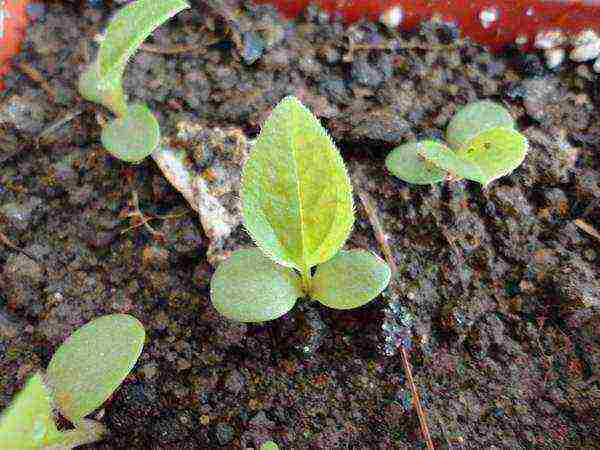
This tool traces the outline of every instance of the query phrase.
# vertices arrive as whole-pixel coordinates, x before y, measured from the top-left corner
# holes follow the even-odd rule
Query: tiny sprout
[[[13,402],[0,418],[0,441],[4,448],[12,450],[63,449],[67,450],[102,439],[106,432],[105,426],[97,422],[83,418],[100,406],[118,387],[130,371],[141,353],[145,336],[144,328],[138,320],[129,315],[115,314],[97,318],[77,330],[58,348],[51,361],[45,375],[37,374],[31,378]],[[74,425],[74,429],[60,432],[55,425],[53,406]]]
[[[443,180],[448,176],[457,179],[463,178],[476,181],[485,186],[494,180],[510,173],[518,167],[524,160],[528,147],[527,139],[515,129],[515,124],[509,112],[501,106],[489,101],[480,101],[468,105],[459,111],[450,122],[446,135],[450,147],[434,141],[427,141],[404,144],[393,150],[386,159],[386,166],[391,173],[407,182],[417,184],[432,184]]]
[[[360,307],[373,299],[388,285],[391,275],[390,268],[378,257],[366,251],[339,251],[348,237],[354,221],[354,213],[351,184],[342,158],[329,136],[315,117],[294,97],[289,96],[280,102],[265,123],[243,171],[241,195],[244,226],[259,248],[238,250],[227,260],[219,265],[211,281],[211,300],[216,309],[225,317],[242,322],[261,322],[278,318],[290,310],[300,297],[310,297],[331,308],[346,309]],[[313,278],[312,268],[318,266]]]
[[[271,441],[267,441],[261,445],[260,450],[279,450],[279,448],[277,444],[275,442]]]
[[[101,140],[106,149],[116,157],[128,162],[139,162],[154,151],[159,143],[160,135],[158,121],[145,105],[128,106],[122,86],[123,74],[128,61],[147,37],[158,27],[170,18],[189,6],[184,0],[138,0],[125,6],[113,17],[106,30],[105,37],[101,43],[97,58],[81,75],[79,81],[79,92],[86,99],[103,105],[116,115],[116,119],[108,124],[102,132]]]

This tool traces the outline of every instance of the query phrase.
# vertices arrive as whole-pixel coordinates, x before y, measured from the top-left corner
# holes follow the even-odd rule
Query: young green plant
[[[122,86],[123,74],[128,61],[147,37],[158,27],[170,18],[189,6],[184,0],[137,0],[120,9],[110,22],[100,46],[97,58],[82,74],[79,81],[79,91],[85,99],[104,105],[117,117],[103,127],[101,138],[104,147],[116,157],[128,162],[139,162],[154,151],[159,144],[160,134],[158,122],[147,106],[143,104],[128,105]]]
[[[449,146],[439,142],[428,140],[404,144],[393,150],[386,159],[386,165],[392,174],[407,182],[415,184],[431,184],[442,181],[448,177],[470,179],[486,186],[494,180],[510,173],[518,167],[524,160],[528,147],[527,139],[515,129],[515,124],[509,112],[498,104],[488,101],[480,101],[468,105],[458,112],[451,120],[447,130],[446,136]]]
[[[53,356],[45,374],[35,374],[0,418],[0,447],[4,450],[32,450],[43,449],[66,450],[102,439],[106,432],[103,424],[84,418],[99,407],[118,387],[131,370],[142,351],[145,335],[143,325],[130,315],[115,314],[97,318],[75,331],[57,350]],[[59,431],[55,423],[53,407],[75,427],[71,430]]]
[[[238,250],[227,260],[219,265],[211,281],[211,297],[213,305],[224,317],[243,322],[263,322],[277,318],[289,311],[300,297],[310,297],[331,308],[342,309],[357,308],[375,298],[388,284],[391,274],[386,263],[370,252],[359,250],[345,251],[341,249],[348,237],[354,221],[354,214],[351,184],[342,158],[329,136],[314,116],[295,98],[290,96],[283,99],[275,108],[265,123],[243,170],[241,194],[244,225],[259,248]],[[312,271],[314,266],[318,266],[314,275]]]

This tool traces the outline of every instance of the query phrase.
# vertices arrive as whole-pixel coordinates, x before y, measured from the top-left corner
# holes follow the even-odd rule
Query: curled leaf
[[[296,300],[304,295],[302,291],[300,278],[292,269],[278,265],[268,258],[258,249],[245,249],[234,252],[230,258],[219,265],[211,280],[211,299],[214,307],[221,314],[230,319],[242,322],[261,322],[276,319],[290,310],[295,304]]]
[[[434,164],[426,160],[419,152],[428,149],[440,151],[445,150],[449,150],[445,145],[434,141],[424,141],[420,142],[411,142],[400,146],[394,149],[386,158],[386,166],[391,173],[404,181],[414,184],[431,184],[443,181],[446,176],[446,172]]]
[[[23,450],[30,450],[39,449],[54,441],[60,434],[55,425],[49,393],[44,385],[40,374],[36,374],[28,380],[23,389],[8,408],[0,417],[0,447],[4,449]]]
[[[483,176],[479,168],[474,164],[459,157],[456,153],[446,146],[426,146],[419,148],[418,153],[430,163],[450,174],[454,178],[465,178],[475,180],[479,180]]]
[[[279,263],[296,268],[305,274],[315,265],[327,260],[337,253],[347,238],[354,220],[351,185],[341,156],[327,133],[316,118],[295,97],[286,97],[276,106],[264,125],[243,171],[242,196],[244,223],[249,233],[262,250]]]
[[[446,134],[448,143],[455,150],[465,145],[477,135],[492,128],[504,128],[513,129],[515,125],[514,120],[510,114],[503,106],[488,100],[484,100],[468,104],[456,113],[451,120],[447,128]]]
[[[370,252],[359,250],[352,251],[341,251],[332,259],[319,266],[311,283],[311,289],[310,296],[326,306],[337,309],[351,309],[364,305],[373,299],[383,291],[390,281],[391,271],[388,265],[381,259]]]
[[[62,414],[76,425],[87,415],[96,409],[114,392],[131,370],[142,351],[145,335],[144,328],[138,320],[131,316],[123,314],[114,314],[97,318],[78,329],[58,348],[50,362],[47,372],[48,382],[53,391],[53,397]]]

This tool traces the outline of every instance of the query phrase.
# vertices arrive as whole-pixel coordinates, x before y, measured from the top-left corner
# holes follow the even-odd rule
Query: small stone
[[[265,43],[261,36],[257,32],[251,31],[242,34],[242,41],[243,47],[241,50],[241,55],[243,60],[246,65],[251,65],[255,63],[262,55],[264,51],[265,47]]]
[[[536,48],[546,50],[555,48],[560,46],[566,41],[566,37],[562,31],[558,30],[547,30],[538,33],[535,37],[534,45]]]
[[[569,55],[570,59],[576,62],[582,62],[591,60],[597,58],[600,54],[600,39],[596,40],[596,41],[580,46],[574,48]]]
[[[559,66],[565,60],[566,54],[565,50],[561,48],[555,48],[549,49],[544,51],[546,61],[546,65],[549,69],[553,69]]]
[[[234,429],[229,425],[225,423],[218,423],[215,427],[215,435],[220,445],[225,445],[232,441],[234,436]]]
[[[8,223],[18,230],[23,231],[27,230],[30,226],[35,225],[40,218],[38,214],[35,214],[42,205],[43,201],[39,198],[31,196],[24,202],[11,202],[0,206],[0,217],[4,217]]]
[[[379,21],[386,26],[391,29],[395,29],[402,23],[404,15],[403,10],[400,6],[396,6],[388,9],[379,16]]]

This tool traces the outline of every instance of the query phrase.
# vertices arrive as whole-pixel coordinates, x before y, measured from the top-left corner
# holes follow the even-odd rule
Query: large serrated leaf
[[[523,161],[526,155],[528,147],[528,142],[525,136],[513,129],[501,128],[491,129],[479,134],[465,146],[457,150],[457,155],[465,161],[477,166],[481,174],[477,177],[467,177],[473,180],[477,181],[486,186],[492,181],[510,173],[518,167]]]
[[[60,434],[54,422],[50,397],[48,392],[43,383],[41,375],[36,374],[28,381],[23,389],[0,418],[0,448],[7,450],[30,450],[43,448],[48,443],[54,441]]]
[[[420,148],[417,153],[424,158],[430,163],[450,174],[454,178],[465,178],[478,181],[484,176],[478,167],[472,163],[461,158],[452,150],[445,146],[425,146]]]
[[[234,252],[230,258],[219,265],[211,280],[211,300],[216,310],[224,316],[230,319],[242,322],[261,322],[276,319],[290,310],[295,304],[296,300],[304,295],[302,291],[300,278],[292,269],[278,265],[268,258],[258,249],[245,249]]]
[[[488,100],[472,102],[459,110],[451,120],[447,128],[446,134],[448,143],[455,150],[465,145],[472,139],[479,134],[493,128],[507,128],[512,129],[515,125],[514,120],[510,114],[503,106]]]
[[[311,289],[310,296],[326,306],[337,309],[350,309],[364,305],[376,297],[389,283],[391,275],[391,270],[385,262],[375,255],[366,251],[357,250],[353,251],[340,251],[334,258],[319,266],[311,283]]]
[[[339,250],[349,235],[354,219],[351,185],[341,156],[330,138],[317,119],[295,97],[286,97],[274,109],[271,115],[265,123],[243,172],[242,195],[244,223],[250,235],[265,253],[281,264],[297,268],[305,275],[312,266],[330,259]]]
[[[127,62],[143,42],[155,29],[182,10],[190,7],[185,0],[137,0],[120,9],[110,21],[105,33],[105,38],[101,44],[98,56],[98,72],[100,78],[120,83],[121,77]]]
[[[88,323],[74,332],[57,350],[49,364],[47,372],[48,383],[52,388],[56,404],[63,416],[75,424],[97,408],[114,392],[131,370],[142,351],[145,335],[144,328],[138,320],[131,316],[123,314],[114,314],[98,318]]]
[[[416,184],[433,184],[444,180],[446,176],[446,172],[435,165],[427,161],[423,156],[419,154],[419,150],[432,148],[430,149],[448,150],[445,145],[434,141],[424,141],[420,142],[411,142],[395,148],[386,158],[386,167],[395,176],[409,183]]]

